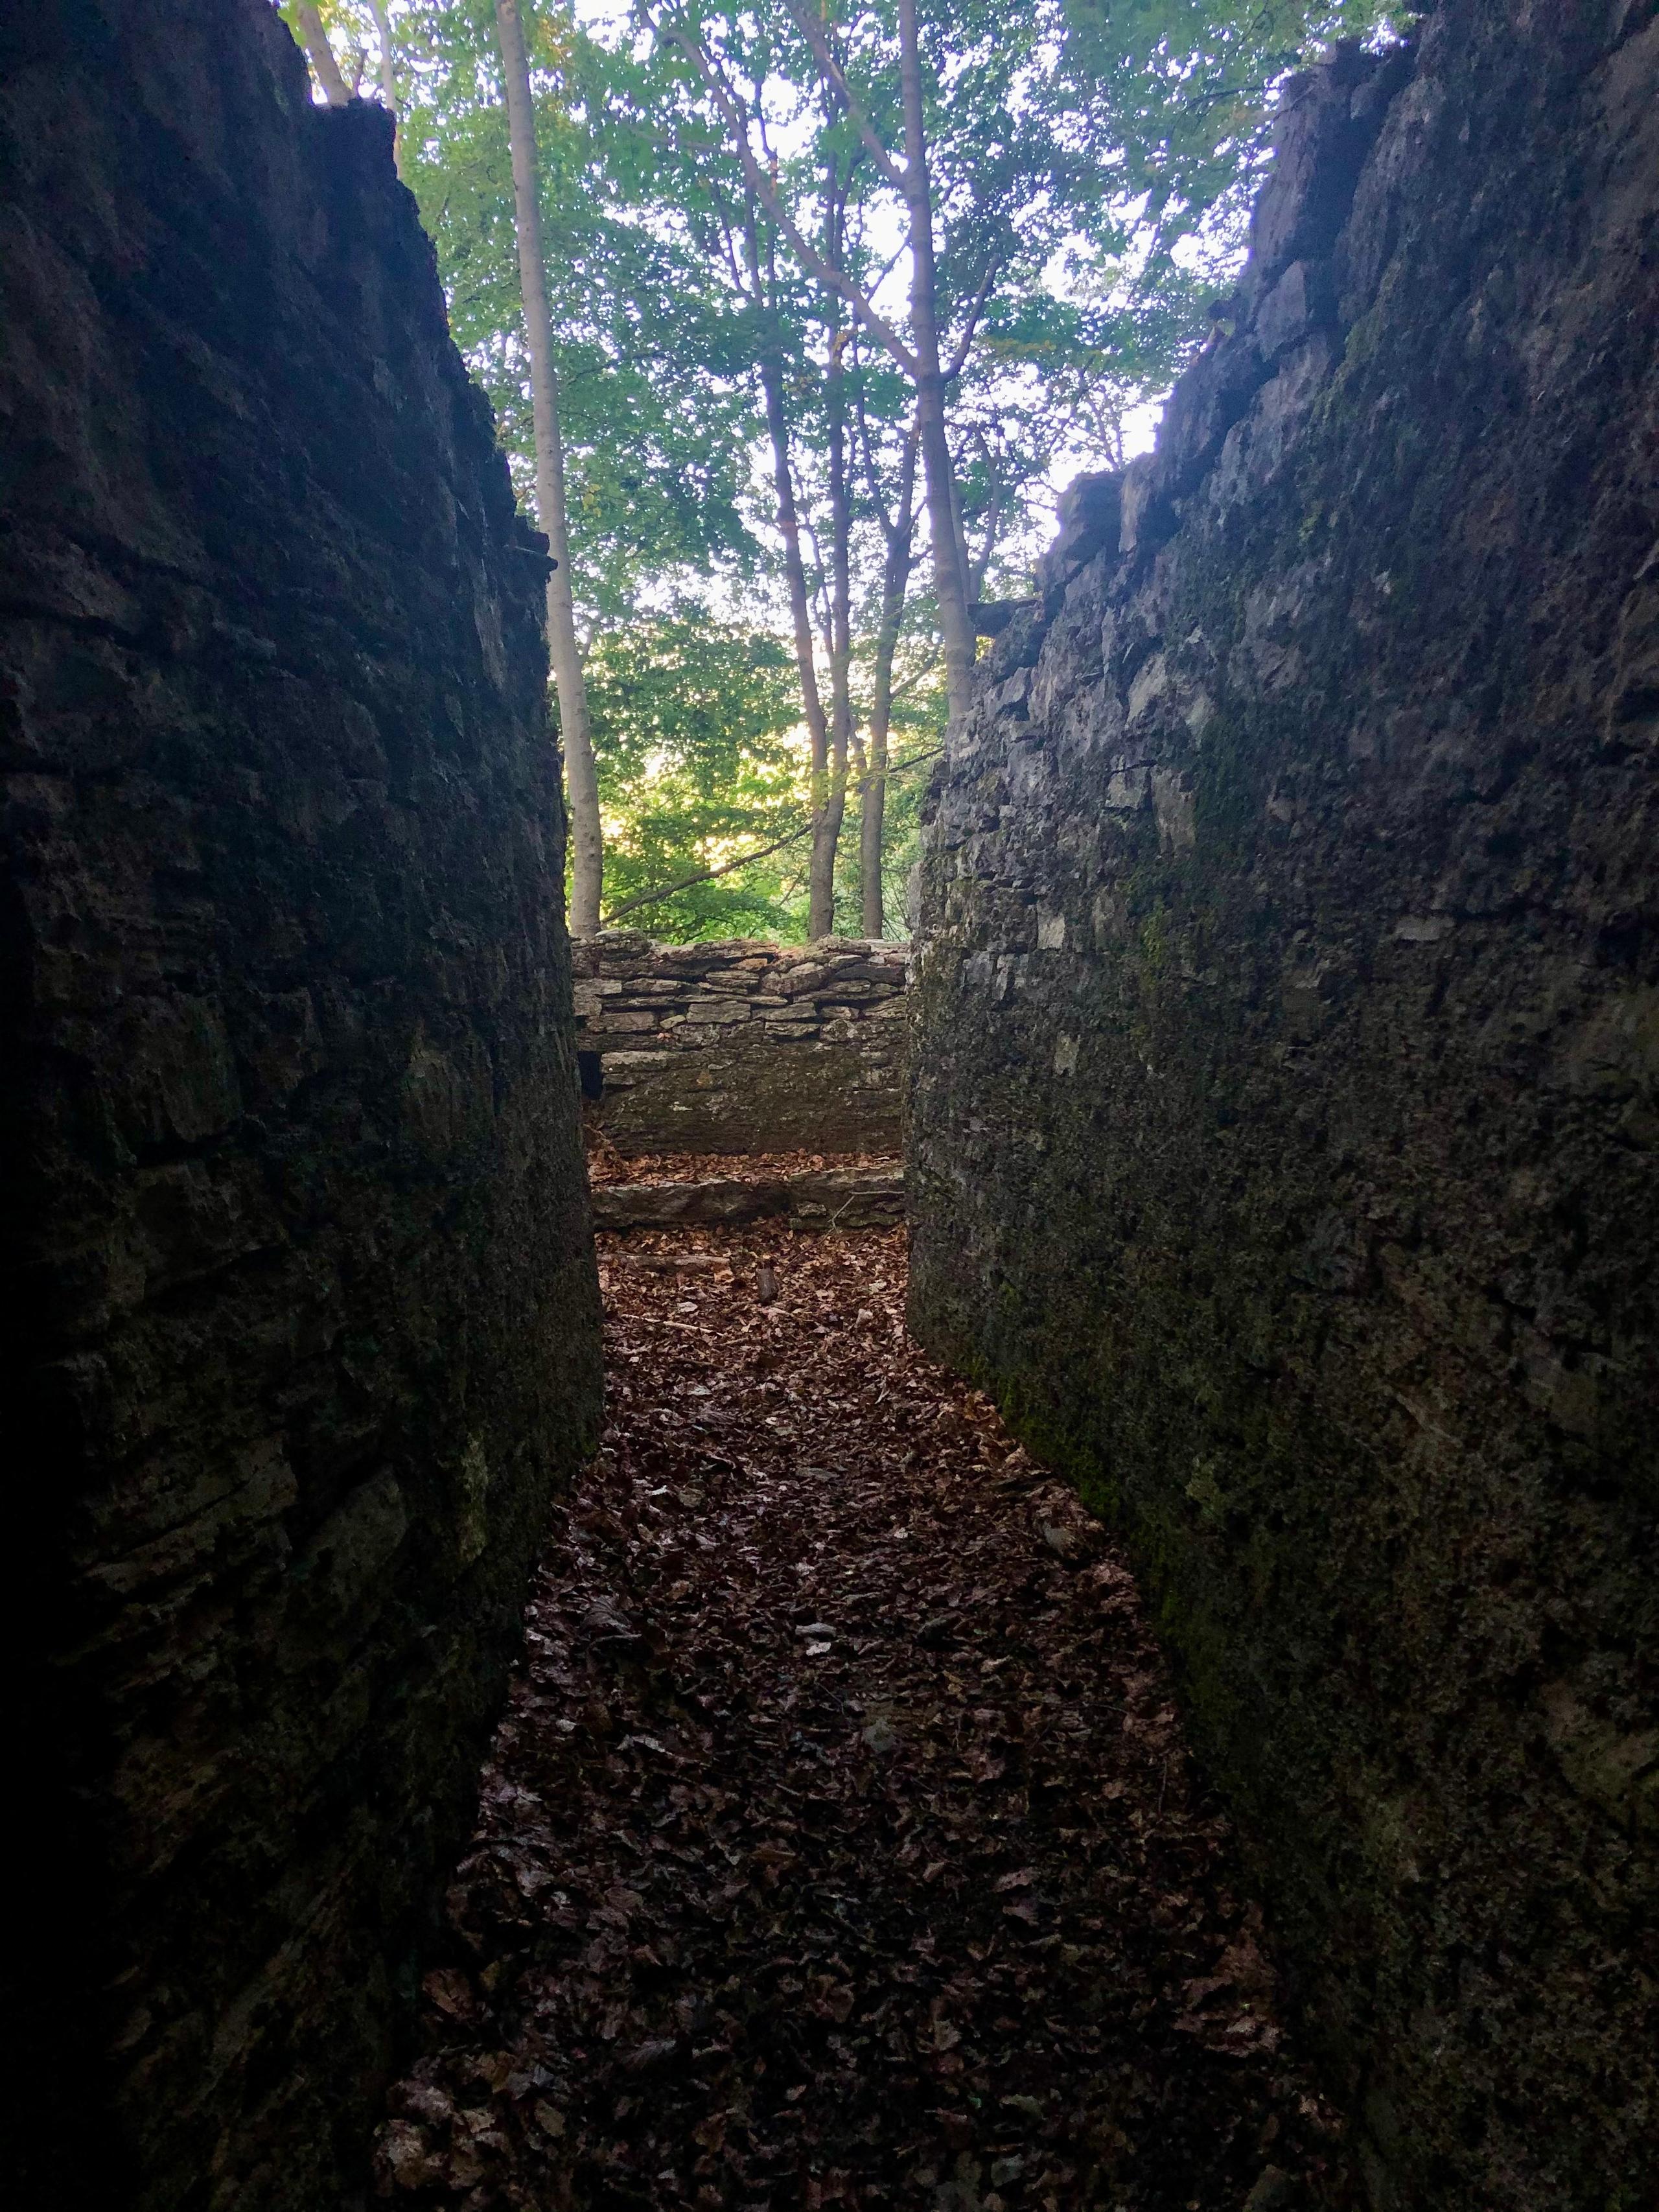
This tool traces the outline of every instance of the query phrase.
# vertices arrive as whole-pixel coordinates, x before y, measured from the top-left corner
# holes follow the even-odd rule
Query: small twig
[[[764,846],[745,854],[731,861],[699,872],[674,884],[637,896],[612,909],[604,919],[606,927],[613,925],[621,916],[664,901],[682,891],[719,878],[809,836],[814,825],[810,822]]]

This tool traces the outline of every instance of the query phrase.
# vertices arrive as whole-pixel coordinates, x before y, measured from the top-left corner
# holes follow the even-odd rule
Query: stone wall
[[[551,1496],[592,1437],[598,1412],[597,1305],[578,1139],[556,767],[545,717],[542,548],[519,521],[487,412],[448,340],[434,267],[376,108],[313,109],[301,57],[265,0],[50,0],[0,20],[0,966],[5,1255],[12,1928],[3,1948],[8,2204],[319,2212],[359,2172],[446,1869],[473,1814],[477,1772]]]
[[[577,1031],[590,1119],[623,1154],[688,1152],[736,1154],[791,1151],[888,1153],[897,1151],[906,1058],[908,946],[882,941],[832,939],[800,947],[749,939],[665,945],[639,933],[611,930],[575,945]]]
[[[927,1342],[994,1389],[1021,1428],[1133,1534],[1212,1770],[1243,1814],[1377,2207],[1609,2212],[1658,2200],[1659,1680],[1655,1680],[1659,1369],[1659,27],[1650,0],[1443,0],[1410,58],[1346,56],[1290,94],[1242,289],[1171,403],[1157,456],[1077,490],[1034,604],[1000,635],[934,790],[927,847],[914,1097],[915,1322]]]

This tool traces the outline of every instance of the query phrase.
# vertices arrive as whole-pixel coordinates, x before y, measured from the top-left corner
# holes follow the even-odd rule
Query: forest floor
[[[1282,2212],[1344,2201],[1337,2130],[1281,2028],[1259,1912],[1241,1885],[1227,1823],[1188,1759],[1164,1669],[1124,1559],[1072,1496],[1010,1439],[990,1402],[923,1358],[904,1333],[904,1233],[791,1237],[726,1228],[602,1238],[610,1382],[605,1441],[544,1557],[532,1594],[527,1653],[483,1776],[478,1828],[450,1892],[451,1959],[426,1977],[422,2056],[392,2092],[375,2160],[380,2192],[412,2207],[729,2208],[734,2212],[890,2206],[938,2212]]]

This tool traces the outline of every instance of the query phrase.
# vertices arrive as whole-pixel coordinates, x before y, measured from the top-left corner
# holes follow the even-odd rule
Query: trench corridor
[[[1249,2212],[1339,2202],[1340,2157],[1330,2115],[1285,2043],[1255,1910],[1235,1873],[1228,1826],[1193,1774],[1131,1577],[1097,1525],[1010,1439],[990,1404],[922,1358],[903,1333],[904,1232],[783,1237],[727,1227],[602,1237],[610,1399],[605,1442],[535,1581],[527,1656],[484,1774],[479,1826],[449,1893],[451,1952],[425,1980],[421,2057],[392,2093],[375,2160],[380,2192],[409,2205],[702,2208],[934,2207],[940,2212],[1081,2212],[1115,2206]]]

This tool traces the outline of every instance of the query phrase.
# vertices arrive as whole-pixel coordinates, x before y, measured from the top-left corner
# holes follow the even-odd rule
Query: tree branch
[[[729,272],[732,276],[734,292],[747,303],[750,295],[743,281],[732,219],[727,211],[725,195],[716,179],[710,185],[711,197]]]
[[[954,381],[965,366],[983,309],[1001,264],[994,258],[990,263],[972,303],[961,341],[944,373],[945,382]]]
[[[904,371],[913,378],[919,373],[915,356],[893,326],[847,276],[821,256],[800,232],[755,156],[744,124],[730,90],[700,44],[687,33],[672,25],[663,33],[686,55],[719,109],[748,185],[803,265],[827,289],[842,298]]]
[[[701,872],[676,883],[627,901],[604,917],[604,927],[612,927],[622,916],[661,902],[684,890],[717,879],[794,843],[800,842],[811,835],[814,824],[811,820],[805,825],[732,861]]]
[[[803,842],[811,836],[815,823],[811,821],[763,846],[715,867],[706,869],[675,883],[628,900],[605,916],[602,927],[611,927],[623,916],[663,902],[682,891],[724,877],[786,848]],[[885,781],[936,757],[944,748],[936,746],[889,766],[880,778],[872,777],[868,780]]]
[[[843,103],[866,148],[884,179],[902,197],[906,192],[906,178],[875,130],[862,103],[857,99],[830,45],[824,27],[798,0],[786,0],[787,9],[813,54],[827,85]]]

